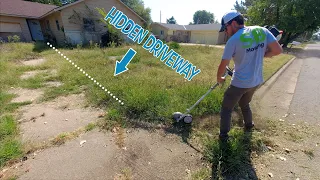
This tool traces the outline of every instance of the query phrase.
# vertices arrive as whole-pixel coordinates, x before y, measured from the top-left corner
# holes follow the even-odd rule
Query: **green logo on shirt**
[[[258,43],[262,42],[266,39],[266,35],[262,28],[256,28],[252,30],[251,33],[245,33],[240,36],[240,41],[244,43],[243,48],[250,48],[254,42]]]

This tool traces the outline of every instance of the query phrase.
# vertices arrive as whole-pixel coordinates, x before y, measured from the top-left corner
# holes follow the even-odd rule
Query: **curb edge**
[[[273,86],[276,81],[283,73],[293,62],[296,58],[297,57],[294,57],[282,66],[274,73],[267,79],[261,84],[257,91],[259,91],[256,93],[260,95],[259,96],[260,99],[263,98],[267,91]]]

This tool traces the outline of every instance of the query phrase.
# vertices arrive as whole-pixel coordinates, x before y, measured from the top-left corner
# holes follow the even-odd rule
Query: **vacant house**
[[[58,6],[30,2],[26,1],[18,0],[0,0],[0,36],[3,40],[7,40],[8,36],[18,35],[22,41],[44,40],[40,23],[40,17]]]
[[[152,32],[160,39],[162,39],[166,41],[172,41],[189,43],[210,44],[214,45],[215,44],[222,44],[226,42],[226,37],[224,32],[219,33],[219,32],[221,25],[219,24],[206,24],[184,25],[171,24],[161,23],[156,23],[158,22],[151,24],[152,30]]]
[[[6,28],[1,28],[1,36],[5,39],[10,34],[15,34],[18,29],[13,29],[11,25],[7,25],[9,23],[13,24],[18,22],[19,26],[21,27],[21,31],[20,35],[23,35],[23,41],[40,40],[46,40],[53,41],[60,45],[67,43],[77,44],[80,43],[85,43],[91,40],[95,42],[99,42],[102,34],[106,32],[105,24],[99,21],[102,17],[98,12],[96,8],[103,8],[107,14],[113,6],[124,13],[136,23],[142,26],[146,22],[131,9],[119,0],[80,0],[60,7],[25,1],[19,0],[1,0],[0,19],[1,25],[6,23]],[[24,12],[24,14],[19,14],[19,12]]]

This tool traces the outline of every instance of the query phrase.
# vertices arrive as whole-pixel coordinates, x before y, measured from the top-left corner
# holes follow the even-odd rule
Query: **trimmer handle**
[[[232,77],[233,75],[233,71],[230,67],[226,66],[227,74]]]

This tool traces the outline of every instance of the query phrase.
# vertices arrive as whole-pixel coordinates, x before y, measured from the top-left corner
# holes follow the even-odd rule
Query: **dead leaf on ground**
[[[86,143],[86,140],[82,140],[80,143],[80,147],[83,147],[83,144]]]

